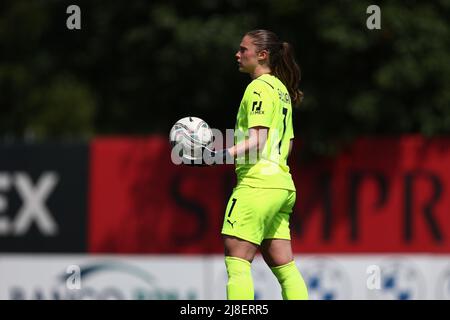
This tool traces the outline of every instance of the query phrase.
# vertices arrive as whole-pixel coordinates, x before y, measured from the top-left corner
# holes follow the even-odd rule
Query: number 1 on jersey
[[[280,140],[279,145],[279,154],[281,154],[281,149],[282,141],[284,137],[286,129],[286,119],[288,110],[287,108],[283,108],[283,133]]]
[[[230,217],[232,212],[237,200],[238,199],[234,198],[232,200],[232,204],[227,217]]]

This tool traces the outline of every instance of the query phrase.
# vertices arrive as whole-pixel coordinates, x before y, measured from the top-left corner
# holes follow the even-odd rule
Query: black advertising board
[[[85,252],[87,247],[86,242],[88,178],[88,144],[47,143],[43,144],[15,144],[0,144],[0,252],[17,252],[40,253],[51,252],[58,253]]]

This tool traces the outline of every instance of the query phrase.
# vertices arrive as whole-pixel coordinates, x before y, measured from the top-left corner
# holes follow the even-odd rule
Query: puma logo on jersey
[[[261,90],[259,93],[255,91],[252,92],[257,95],[261,98]]]
[[[232,226],[230,227],[234,228],[234,225],[236,221],[232,222],[228,219],[227,218],[227,222]]]

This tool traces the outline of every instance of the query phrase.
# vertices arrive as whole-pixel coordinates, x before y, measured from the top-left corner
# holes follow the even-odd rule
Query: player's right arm
[[[267,140],[268,130],[269,128],[262,126],[257,126],[249,129],[249,138],[229,148],[228,151],[233,158],[239,157],[256,149],[257,152],[262,151],[264,147]]]
[[[253,80],[247,87],[243,99],[243,107],[245,111],[247,119],[248,138],[238,143],[229,150],[232,155],[236,158],[242,156],[250,151],[254,151],[259,152],[263,150],[267,140],[269,128],[271,127],[274,107],[274,103],[272,95],[270,91],[270,85],[262,81]]]

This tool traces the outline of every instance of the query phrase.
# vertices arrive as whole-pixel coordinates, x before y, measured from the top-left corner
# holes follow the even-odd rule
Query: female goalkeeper
[[[287,163],[287,159],[291,151],[294,136],[292,122],[292,104],[297,105],[301,102],[303,95],[298,86],[300,79],[300,70],[294,59],[291,47],[288,43],[280,41],[274,32],[263,30],[256,30],[245,33],[236,56],[240,71],[247,73],[253,79],[246,89],[238,111],[234,137],[235,143],[232,147],[218,151],[213,151],[206,148],[201,156],[194,161],[190,158],[183,159],[184,163],[201,166],[226,162],[236,163],[237,185],[234,189],[227,206],[222,229],[225,252],[225,262],[228,275],[227,292],[227,299],[254,299],[254,290],[251,272],[251,264],[259,247],[266,262],[280,283],[283,299],[307,299],[308,295],[305,283],[295,264],[291,247],[289,221],[296,199],[296,190]]]

